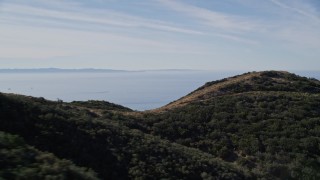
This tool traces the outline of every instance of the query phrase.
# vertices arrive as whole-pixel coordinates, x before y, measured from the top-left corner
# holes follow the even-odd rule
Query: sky
[[[155,69],[187,69],[228,71],[229,70],[320,70],[320,0],[314,0],[151,0],[0,0],[0,68],[46,68],[50,67],[63,68],[98,68],[132,70]]]

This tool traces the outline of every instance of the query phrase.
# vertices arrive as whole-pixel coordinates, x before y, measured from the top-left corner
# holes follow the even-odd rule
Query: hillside
[[[82,168],[75,166],[72,162],[65,160],[59,159],[52,154],[40,151],[26,144],[22,138],[18,136],[16,136],[6,133],[0,131],[0,165],[1,163],[0,175],[1,179],[50,179],[76,179],[97,180],[96,174],[90,170],[86,168]]]
[[[25,97],[25,96],[2,94],[0,97],[0,130],[12,134],[16,134],[24,138],[29,146],[33,146],[42,151],[48,151],[60,158],[68,159],[80,166],[84,166],[90,168],[96,172],[101,179],[149,179],[155,177],[174,179],[184,179],[188,178],[199,179],[203,176],[208,177],[218,177],[226,179],[246,179],[252,175],[230,163],[223,162],[210,154],[201,151],[197,149],[184,146],[164,140],[158,137],[144,133],[136,129],[128,127],[122,123],[125,119],[111,111],[100,117],[88,110],[72,106],[66,103],[49,101],[39,98]]]
[[[221,80],[210,82],[207,83],[193,92],[165,106],[153,111],[161,111],[168,110],[186,105],[190,103],[203,101],[209,99],[213,97],[225,95],[233,93],[238,93],[252,91],[278,91],[301,92],[316,93],[320,93],[320,83],[315,79],[311,79],[300,77],[290,73],[282,71],[266,71],[262,72],[254,72],[223,79]]]
[[[98,178],[105,179],[280,179],[320,179],[320,82],[316,79],[301,77],[287,72],[277,71],[265,71],[248,73],[218,81],[210,82],[178,100],[158,109],[144,112],[137,112],[119,105],[103,101],[95,101],[67,103],[50,101],[43,99],[10,94],[0,94],[0,130],[6,133],[18,135],[23,138],[27,147],[37,149],[36,151],[53,153],[57,158],[68,159],[77,166],[90,168],[95,172],[74,168],[82,175],[97,173]],[[1,146],[0,159],[6,156],[10,150],[2,151],[5,147]],[[6,160],[5,164],[12,162]],[[13,177],[19,177],[19,173]]]

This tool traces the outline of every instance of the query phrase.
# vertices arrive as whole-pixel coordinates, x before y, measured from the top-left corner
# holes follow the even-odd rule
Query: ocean
[[[244,73],[244,72],[195,71],[173,71],[144,71],[132,72],[88,73],[0,73],[0,92],[7,93],[13,93],[45,98],[51,100],[62,100],[66,102],[76,101],[97,100],[103,100],[122,105],[132,109],[142,111],[157,108],[167,104],[193,91],[207,82],[216,80]],[[320,79],[320,72],[297,71],[296,74]]]

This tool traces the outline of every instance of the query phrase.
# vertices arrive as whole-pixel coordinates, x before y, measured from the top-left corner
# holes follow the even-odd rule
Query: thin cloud
[[[148,28],[154,30],[188,34],[199,35],[204,34],[201,32],[171,25],[170,24],[158,21],[153,21],[148,19],[132,16],[110,11],[102,13],[98,13],[88,12],[91,14],[85,15],[82,13],[73,11],[59,10],[54,10],[45,8],[33,7],[26,5],[7,4],[0,10],[4,13],[10,13],[12,16],[24,18],[24,16],[28,16],[29,20],[31,18],[35,19],[38,18],[50,18],[51,20],[58,19],[61,21],[72,21],[76,23],[93,23],[107,26],[111,26],[129,28]]]
[[[201,24],[206,27],[212,30],[207,29],[206,33],[207,35],[221,38],[233,41],[238,42],[249,44],[260,44],[256,41],[251,39],[244,36],[244,33],[248,32],[257,31],[257,29],[261,28],[261,25],[255,22],[248,21],[244,21],[242,17],[238,17],[230,15],[223,13],[217,12],[202,8],[175,1],[167,0],[155,0],[165,6],[173,10],[184,14],[192,18],[199,20]],[[199,21],[194,21],[198,23]]]
[[[57,57],[73,57],[90,54],[127,53],[174,53],[201,54],[207,52],[207,49],[168,38],[161,38],[153,34],[166,31],[172,34],[198,35],[202,35],[202,32],[176,26],[160,21],[153,20],[112,11],[100,11],[95,9],[85,8],[78,6],[67,9],[64,7],[60,8],[60,6],[65,5],[62,1],[57,2],[52,6],[45,5],[43,0],[42,4],[32,5],[20,3],[14,3],[10,2],[4,3],[0,10],[1,11],[0,22],[3,26],[0,30],[0,41],[3,42],[0,46],[0,52],[5,52],[0,55],[3,58],[28,58],[39,59]],[[141,32],[145,34],[151,34],[141,37],[134,33]]]
[[[0,21],[13,24],[28,22],[32,24],[35,23],[38,25],[49,26],[54,26],[64,28],[71,28],[73,27],[77,29],[81,28],[86,29],[95,25],[99,30],[103,30],[113,28],[118,28],[127,30],[131,28],[138,29],[151,30],[155,32],[163,32],[178,33],[194,35],[200,35],[217,37],[233,41],[251,44],[256,44],[258,43],[250,39],[247,39],[238,35],[234,35],[229,33],[215,32],[214,31],[208,32],[195,29],[184,28],[165,22],[157,20],[154,20],[108,10],[109,11],[102,11],[98,9],[83,8],[79,2],[75,4],[71,1],[58,1],[53,3],[50,1],[42,1],[32,0],[37,3],[37,6],[31,6],[27,4],[15,3],[14,1],[6,3],[1,10],[2,13],[6,13],[0,18]],[[237,24],[234,22],[237,20],[229,20],[224,15],[216,14],[210,11],[198,8],[192,11],[197,11],[197,15],[202,13],[199,11],[207,11],[202,17],[211,21],[205,23],[212,25],[218,24],[215,22],[213,23],[214,19],[209,19],[213,16],[221,20],[217,21],[222,23],[219,25],[226,28],[233,27],[234,30],[237,25],[241,30],[248,28],[249,26],[243,23]],[[72,9],[66,9],[68,3],[73,4]]]
[[[311,19],[316,21],[316,22],[320,23],[320,18],[313,14],[307,11],[305,11],[301,9],[297,8],[299,7],[294,7],[290,6],[278,1],[279,0],[270,0],[272,3],[282,8],[290,10],[295,12],[306,17],[311,18]]]
[[[213,33],[212,36],[215,36],[220,37],[226,39],[227,39],[238,42],[243,43],[255,45],[260,44],[256,41],[244,38],[242,38],[238,36],[234,36],[226,34],[218,33]]]
[[[258,24],[243,20],[243,18],[226,14],[224,13],[217,12],[202,8],[194,6],[188,4],[170,0],[155,0],[158,2],[175,11],[183,13],[190,17],[196,18],[200,20],[201,20],[202,24],[218,28],[229,31],[247,31],[255,29],[258,27]]]
[[[201,54],[207,51],[202,49],[202,48],[180,42],[171,42],[167,40],[161,40],[133,37],[127,35],[114,33],[100,32],[82,31],[73,29],[73,30],[32,26],[26,26],[19,24],[17,25],[8,25],[0,29],[0,35],[5,35],[0,37],[1,44],[0,45],[1,58],[33,58],[35,59],[50,58],[58,56],[76,56],[90,54],[126,53],[183,53],[181,52],[190,54],[197,53]]]
[[[279,16],[273,21],[277,26],[272,30],[274,31],[269,30],[269,36],[276,40],[281,41],[281,45],[288,48],[300,49],[301,51],[307,49],[317,49],[320,45],[320,30],[319,32],[320,24],[320,19],[317,17],[315,9],[311,6],[313,6],[310,1],[290,1],[290,6],[283,1],[273,0],[268,0],[274,9],[275,5],[277,7]]]

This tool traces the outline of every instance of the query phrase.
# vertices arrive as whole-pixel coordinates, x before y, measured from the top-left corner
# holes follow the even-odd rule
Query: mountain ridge
[[[318,80],[314,79],[307,78],[292,74],[286,71],[262,71],[260,72],[254,72],[244,73],[244,74],[231,77],[220,80],[209,82],[192,92],[187,95],[164,106],[150,111],[153,112],[159,112],[164,111],[183,106],[186,104],[191,103],[195,101],[203,101],[207,98],[212,97],[224,95],[228,94],[228,89],[225,87],[231,86],[238,83],[245,83],[245,81],[249,81],[254,87],[256,82],[251,82],[250,81],[264,77],[270,78],[276,81],[274,82],[279,84],[287,82],[291,83],[288,77],[294,78],[301,80],[309,80],[314,82],[318,86],[314,88],[317,89],[317,92],[320,92],[320,84]],[[266,90],[261,89],[265,92]],[[250,85],[249,83],[245,85]],[[273,90],[276,91],[277,89]]]
[[[103,101],[94,101],[65,103],[61,101],[50,101],[40,98],[11,94],[0,94],[0,131],[19,136],[24,139],[29,147],[34,147],[40,151],[53,153],[57,158],[67,159],[77,166],[91,168],[90,173],[102,179],[260,179],[309,179],[320,178],[320,81],[295,75],[287,72],[271,71],[247,73],[217,81],[209,82],[177,101],[178,105],[170,107],[170,104],[163,107],[168,109],[138,112],[119,105]],[[13,178],[16,174],[8,171],[0,172],[0,178],[3,173],[9,173]],[[54,172],[58,177],[60,172]],[[0,156],[0,165],[2,161]]]

